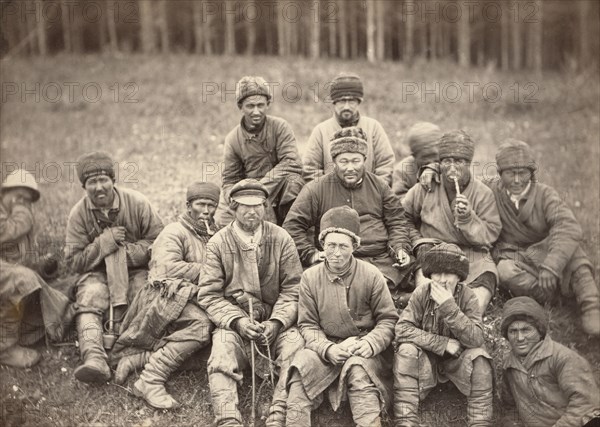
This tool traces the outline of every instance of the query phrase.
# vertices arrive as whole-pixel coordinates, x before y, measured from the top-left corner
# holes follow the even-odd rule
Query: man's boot
[[[600,335],[600,294],[589,266],[582,266],[576,270],[571,281],[573,290],[581,312],[581,321],[584,332],[589,335],[596,336]]]
[[[359,427],[381,427],[380,412],[381,404],[379,398],[379,392],[369,376],[362,366],[352,366],[349,370],[347,375],[347,394],[351,409],[354,422]]]
[[[168,342],[161,348],[151,355],[149,361],[145,366],[139,378],[135,383],[133,387],[135,396],[144,398],[147,403],[151,406],[158,409],[172,409],[181,406],[165,389],[165,383],[173,372],[190,356],[202,346],[198,341],[190,340],[179,342]]]
[[[16,307],[2,307],[0,314],[0,364],[20,368],[28,368],[33,366],[39,362],[41,356],[38,351],[18,345],[21,324],[22,314]]]
[[[127,379],[130,374],[135,371],[141,371],[146,363],[148,362],[152,353],[149,351],[145,351],[131,355],[125,356],[119,360],[119,362],[117,366],[114,380],[116,384],[123,384]]]
[[[105,382],[109,380],[111,376],[111,372],[107,362],[108,358],[103,346],[103,331],[101,319],[99,315],[92,313],[82,313],[76,318],[78,338],[81,358],[84,363],[74,370],[75,377],[80,381],[90,383]]]
[[[219,372],[215,372],[208,375],[211,399],[216,425],[217,427],[224,426],[243,426],[242,419],[239,409],[239,404],[237,388],[237,384],[235,380],[229,376]]]
[[[471,392],[467,399],[467,418],[469,427],[488,427],[493,425],[493,393],[492,388],[493,380],[492,369],[488,360],[481,356],[475,359],[473,363],[473,370],[471,376]]]
[[[393,370],[394,380],[394,392],[393,403],[394,427],[414,427],[419,426],[420,418],[418,413],[419,401],[418,360],[418,351],[417,347],[411,344],[402,344],[395,353]]]

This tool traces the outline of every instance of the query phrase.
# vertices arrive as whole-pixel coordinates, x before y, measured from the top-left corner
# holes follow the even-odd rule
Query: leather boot
[[[493,425],[493,393],[492,388],[493,380],[492,369],[488,360],[481,356],[475,359],[473,363],[473,370],[471,376],[471,392],[467,399],[467,418],[469,427],[489,427]]]
[[[233,378],[219,372],[215,372],[208,375],[212,405],[215,418],[216,427],[225,426],[242,426],[242,418],[239,409],[239,404],[237,388],[237,383]]]
[[[151,355],[149,361],[145,366],[139,378],[135,383],[133,387],[135,396],[144,398],[147,403],[151,406],[158,409],[172,409],[181,406],[165,389],[165,383],[173,372],[190,356],[202,346],[198,341],[189,340],[180,342],[168,342],[161,348]]]
[[[419,387],[418,378],[414,377],[418,374],[418,349],[413,344],[402,344],[395,354],[393,371],[394,379],[394,396],[393,401],[394,427],[419,427],[420,419],[418,412],[419,402]]]
[[[89,383],[107,382],[111,376],[111,372],[107,362],[108,358],[105,350],[103,346],[103,331],[101,319],[99,315],[92,313],[82,313],[76,318],[78,338],[80,353],[83,364],[76,368],[74,372],[75,377],[80,381]]]
[[[22,314],[16,307],[2,307],[0,314],[0,364],[20,368],[28,368],[33,366],[38,363],[41,357],[40,353],[35,350],[18,345],[20,333]]]
[[[347,393],[354,422],[357,427],[374,427],[381,426],[380,413],[381,404],[379,398],[379,393],[368,374],[362,366],[352,366],[349,370],[347,376]]]
[[[312,400],[308,397],[304,388],[300,374],[295,368],[294,371],[289,382],[289,387],[286,418],[286,427],[303,427],[311,425]]]
[[[141,371],[146,363],[148,363],[152,353],[149,351],[144,351],[139,353],[138,353],[121,358],[117,366],[114,381],[117,384],[121,385],[125,382],[129,375],[135,371]]]
[[[598,288],[595,282],[590,268],[585,265],[576,270],[571,281],[573,290],[581,312],[581,321],[584,332],[589,335],[596,336],[600,335],[600,296]]]

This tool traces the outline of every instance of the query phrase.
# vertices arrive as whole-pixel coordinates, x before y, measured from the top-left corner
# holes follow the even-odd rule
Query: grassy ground
[[[37,207],[40,245],[46,250],[60,251],[69,209],[83,194],[72,165],[80,153],[95,149],[108,150],[121,165],[120,184],[144,191],[168,223],[183,208],[184,188],[191,180],[219,181],[223,137],[240,121],[232,91],[241,75],[260,74],[276,85],[271,113],[285,118],[293,125],[301,150],[313,126],[331,114],[327,104],[316,102],[326,94],[325,83],[342,70],[358,72],[364,79],[367,93],[360,111],[379,120],[402,155],[402,137],[412,124],[423,119],[439,124],[443,129],[465,128],[477,141],[474,173],[479,176],[493,173],[495,146],[507,136],[529,141],[539,156],[541,181],[555,186],[585,229],[584,246],[591,258],[598,276],[600,227],[598,213],[600,209],[598,164],[600,149],[597,138],[600,133],[599,82],[595,72],[572,75],[550,74],[540,77],[524,74],[503,74],[491,68],[466,70],[449,63],[415,63],[411,68],[395,63],[372,65],[361,62],[323,61],[315,63],[303,59],[195,57],[185,56],[72,57],[60,56],[47,59],[18,59],[2,65],[2,98],[0,125],[2,178],[18,164],[33,171],[40,182],[43,196]],[[112,384],[93,386],[77,383],[72,374],[79,361],[73,340],[57,346],[39,346],[45,359],[39,366],[23,371],[0,367],[0,401],[2,425],[208,425],[212,418],[204,366],[206,355],[200,358],[200,370],[177,373],[167,386],[185,407],[173,412],[154,411],[129,393],[134,377],[123,387]],[[600,359],[597,340],[591,342],[581,333],[574,301],[552,308],[552,336],[583,353],[593,365],[596,379],[600,378]],[[430,425],[464,425],[464,399],[451,387],[442,386],[423,406],[423,420]],[[498,334],[498,316],[503,296],[496,298],[486,320],[489,347],[496,357],[506,350],[506,343]],[[335,415],[325,403],[316,414],[315,425],[352,425],[347,406]],[[240,396],[247,404],[249,385],[244,383]]]

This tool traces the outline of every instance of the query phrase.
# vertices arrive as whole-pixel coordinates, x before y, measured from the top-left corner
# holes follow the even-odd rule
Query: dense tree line
[[[344,59],[366,58],[370,61],[448,58],[464,65],[495,63],[504,69],[582,67],[597,63],[600,35],[599,2],[594,0],[256,0],[2,0],[0,4],[2,17],[2,55],[44,55],[62,52],[187,52],[202,55],[264,54],[285,56],[332,57]]]

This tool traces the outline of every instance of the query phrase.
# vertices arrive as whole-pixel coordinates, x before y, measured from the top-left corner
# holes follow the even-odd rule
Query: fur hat
[[[7,175],[4,181],[0,187],[0,193],[3,193],[5,191],[16,188],[25,188],[31,192],[32,196],[32,201],[35,202],[40,199],[40,192],[34,175],[26,170],[22,169],[18,169]]]
[[[407,134],[407,141],[413,156],[417,154],[425,155],[430,154],[437,154],[437,147],[442,134],[439,127],[437,125],[427,122],[418,122],[410,128]]]
[[[340,129],[334,135],[330,144],[330,153],[333,160],[340,154],[350,152],[362,154],[366,159],[367,151],[367,137],[362,128],[354,126]]]
[[[79,179],[82,185],[85,186],[86,180],[94,176],[107,175],[114,181],[115,177],[114,162],[108,153],[101,151],[96,151],[94,152],[86,153],[79,157],[76,167]]]
[[[537,167],[533,152],[527,143],[516,139],[507,139],[498,147],[498,151],[496,155],[497,168],[499,173],[507,169],[519,167],[524,167],[530,169],[532,173],[536,171]]]
[[[456,244],[441,243],[424,252],[420,257],[420,261],[423,273],[425,277],[430,278],[433,273],[453,273],[457,275],[460,281],[464,281],[467,277],[469,273],[469,261],[464,252]]]
[[[331,82],[330,91],[330,98],[333,103],[345,97],[355,98],[362,101],[364,94],[363,84],[359,76],[353,74],[341,73]]]
[[[231,188],[230,195],[230,200],[240,204],[253,206],[263,204],[267,199],[269,195],[268,191],[264,185],[257,180],[248,178],[238,182]]]
[[[357,211],[346,205],[329,209],[321,218],[320,227],[319,240],[322,246],[327,234],[334,232],[344,234],[350,236],[358,246],[360,243],[360,239],[359,235],[360,229],[360,220]]]
[[[219,204],[220,188],[216,184],[208,182],[193,182],[187,189],[186,198],[187,202],[191,202],[197,199],[207,199]]]
[[[546,313],[540,304],[530,297],[524,296],[520,296],[510,299],[505,303],[502,316],[501,327],[501,332],[503,337],[507,338],[507,331],[510,325],[515,321],[522,320],[531,323],[538,331],[542,337],[545,337],[547,330],[548,321]]]
[[[474,143],[470,136],[464,130],[456,130],[443,134],[438,145],[438,156],[440,160],[447,158],[464,159],[471,163],[474,155]]]
[[[269,86],[263,77],[257,76],[243,76],[236,85],[236,99],[237,105],[241,108],[244,99],[251,96],[258,95],[266,96],[267,101],[271,101],[272,97]]]

